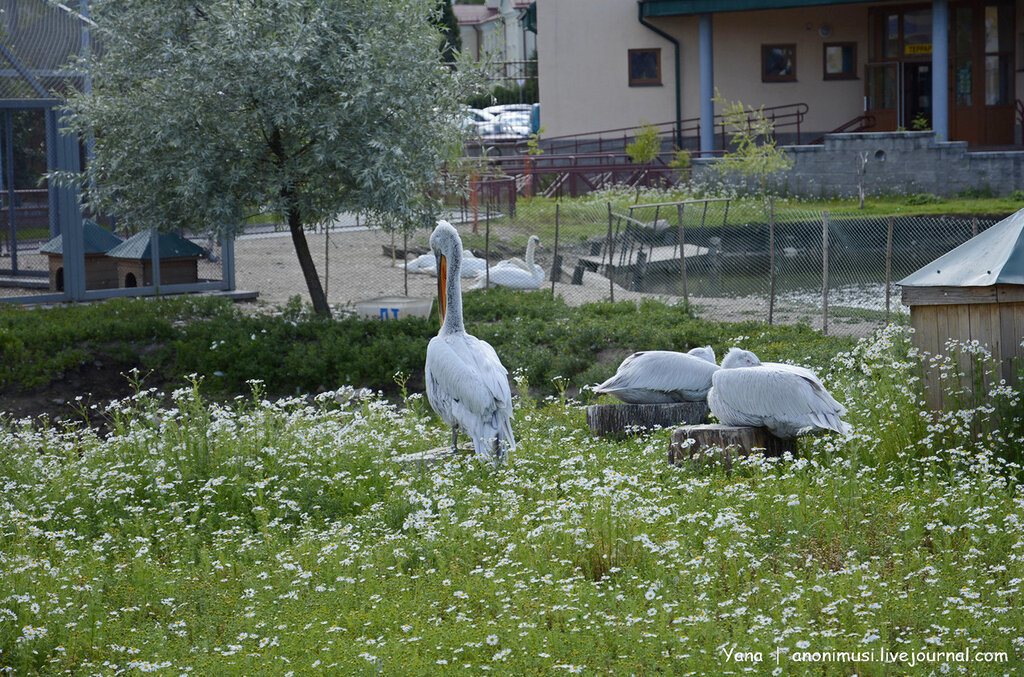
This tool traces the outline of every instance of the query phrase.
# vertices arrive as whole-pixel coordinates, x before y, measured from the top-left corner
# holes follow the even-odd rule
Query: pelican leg
[[[458,427],[453,425],[452,430],[451,447],[453,453],[457,453],[457,443]]]

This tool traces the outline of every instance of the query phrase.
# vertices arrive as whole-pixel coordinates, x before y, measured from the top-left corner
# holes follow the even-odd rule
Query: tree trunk
[[[331,312],[308,245],[302,225],[301,216],[294,207],[289,207],[287,217],[293,243],[310,296],[313,307],[317,315],[330,318]]]

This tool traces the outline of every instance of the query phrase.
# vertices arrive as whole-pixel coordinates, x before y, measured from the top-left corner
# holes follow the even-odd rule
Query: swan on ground
[[[709,345],[692,349],[686,353],[659,350],[636,352],[627,357],[619,366],[614,376],[593,388],[594,393],[611,395],[624,402],[634,404],[653,404],[701,401],[705,399],[712,384],[712,375],[721,368],[716,363],[714,351]]]
[[[712,387],[707,397],[711,412],[725,425],[767,427],[777,438],[790,439],[810,430],[830,430],[847,435],[852,428],[840,418],[846,413],[845,407],[834,399],[813,372],[805,368],[781,363],[763,363],[750,351],[732,348],[722,361],[721,368],[712,376]]]
[[[540,276],[543,282],[545,273],[543,269],[540,265],[535,263],[535,252],[540,243],[539,237],[533,234],[528,240],[525,255],[525,260],[515,257],[505,260],[500,261],[491,268],[509,265],[513,265]]]
[[[436,276],[436,260],[433,252],[429,252],[407,262],[398,264],[399,267],[404,267],[411,273],[424,274]],[[463,263],[461,273],[461,278],[475,278],[479,272],[485,270],[487,260],[475,257],[469,249],[463,249]]]
[[[516,445],[511,425],[513,410],[507,372],[490,344],[466,333],[463,320],[460,274],[463,251],[460,238],[455,228],[445,221],[439,221],[430,238],[431,248],[435,252],[438,275],[438,309],[441,320],[440,332],[428,343],[425,368],[425,384],[428,401],[441,418],[452,427],[452,449],[456,449],[457,438],[460,428],[472,439],[476,455],[489,457],[496,463],[503,462]]]
[[[489,273],[485,270],[481,271],[476,274],[474,283],[470,284],[469,289],[477,289],[485,287],[488,282],[492,285],[531,290],[540,288],[546,277],[545,272],[541,266],[535,263],[535,250],[539,243],[539,237],[531,236],[528,242],[524,261],[516,257],[500,261],[491,267]]]

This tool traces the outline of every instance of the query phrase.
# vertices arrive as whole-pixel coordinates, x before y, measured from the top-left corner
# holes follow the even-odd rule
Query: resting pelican
[[[461,428],[472,440],[476,454],[492,458],[497,463],[503,462],[516,446],[511,424],[513,410],[507,372],[491,345],[465,332],[463,320],[460,272],[463,251],[460,238],[455,228],[445,221],[439,221],[430,239],[431,247],[435,253],[438,276],[438,309],[442,325],[437,335],[428,344],[425,368],[426,395],[432,407],[446,423],[452,426],[452,448],[456,449],[458,432]]]
[[[831,430],[847,435],[852,428],[840,418],[847,410],[832,397],[812,371],[801,367],[778,363],[763,363],[750,351],[732,348],[722,361],[721,368],[712,376],[712,387],[707,397],[710,410],[725,425],[764,426],[778,437],[791,440],[809,429]]]
[[[405,268],[411,273],[427,274],[436,277],[436,258],[433,251],[419,256],[412,260],[398,265]],[[463,249],[463,263],[461,277],[466,278],[473,278],[481,271],[486,269],[486,260],[475,257],[469,249]]]
[[[692,349],[686,353],[659,350],[636,352],[627,357],[619,366],[615,375],[593,389],[594,393],[611,395],[624,402],[634,404],[653,404],[698,401],[704,400],[712,384],[712,375],[721,368],[716,363],[714,351],[709,345]]]

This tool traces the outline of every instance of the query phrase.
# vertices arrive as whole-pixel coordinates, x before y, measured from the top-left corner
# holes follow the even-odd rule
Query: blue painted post
[[[704,13],[699,16],[699,65],[700,87],[700,148],[702,156],[710,157],[714,148],[714,103],[712,99],[714,95],[713,64],[713,35],[712,14]]]
[[[948,80],[948,31],[949,21],[948,0],[933,0],[932,16],[932,127],[938,141],[949,141],[949,116],[948,103],[949,99]]]
[[[64,271],[65,296],[68,300],[75,301],[83,300],[86,288],[84,261],[84,239],[81,210],[76,187],[63,185],[57,189],[58,216],[62,241],[62,260]],[[81,171],[78,137],[66,128],[58,130],[56,148],[56,169],[74,172]]]
[[[45,141],[47,156],[47,171],[54,171],[57,167],[57,146],[58,142],[57,123],[57,116],[54,107],[46,107],[45,112]],[[48,201],[49,233],[51,238],[60,234],[60,226],[58,218],[58,191],[53,181],[48,181]]]

